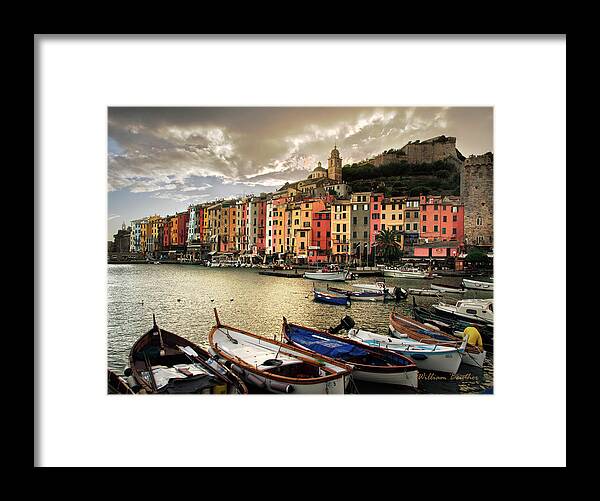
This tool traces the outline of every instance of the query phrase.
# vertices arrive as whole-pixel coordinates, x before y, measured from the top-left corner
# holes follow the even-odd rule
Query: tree
[[[402,253],[400,238],[400,233],[397,231],[388,229],[384,229],[379,232],[376,237],[376,241],[381,254],[385,261],[391,261],[394,259],[401,257]]]
[[[467,262],[479,264],[486,263],[488,260],[487,254],[479,249],[473,249],[467,254],[466,259]]]

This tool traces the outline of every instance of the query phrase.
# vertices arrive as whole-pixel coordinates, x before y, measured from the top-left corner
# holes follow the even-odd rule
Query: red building
[[[260,200],[256,203],[257,207],[258,220],[257,223],[257,253],[261,253],[264,254],[266,249],[266,222],[267,204],[266,200]]]
[[[308,262],[311,263],[329,262],[329,251],[331,248],[331,211],[327,208],[326,210],[314,211],[312,213],[311,232],[311,244],[308,248]]]
[[[176,213],[177,221],[177,244],[180,249],[186,246],[187,241],[189,218],[189,212],[185,211],[186,212]]]
[[[460,201],[459,197],[445,196],[420,196],[420,227],[419,242],[448,241],[457,241],[462,244],[464,237],[464,206]]]
[[[382,204],[384,199],[384,195],[379,193],[373,193],[370,198],[370,217],[369,240],[370,246],[373,246],[376,240],[376,236],[381,230],[381,214]]]
[[[167,215],[164,219],[163,232],[163,250],[170,250],[171,240],[172,217]]]

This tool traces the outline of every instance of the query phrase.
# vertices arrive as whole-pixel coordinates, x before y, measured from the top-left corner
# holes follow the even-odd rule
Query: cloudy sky
[[[493,151],[492,108],[357,108],[353,107],[343,108],[135,108],[113,107],[108,110],[108,235],[109,240],[123,222],[153,214],[165,215],[184,210],[190,204],[243,195],[275,191],[286,182],[305,178],[320,160],[325,168],[330,151],[336,142],[344,164],[362,160],[392,147],[399,148],[414,138],[423,140],[442,134],[457,137],[457,147],[465,156]]]

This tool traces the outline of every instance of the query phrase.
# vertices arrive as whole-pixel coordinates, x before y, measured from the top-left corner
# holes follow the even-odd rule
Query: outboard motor
[[[396,301],[402,300],[407,298],[408,294],[406,290],[400,287],[395,287],[395,295]]]
[[[335,327],[330,327],[328,330],[330,333],[335,334],[339,332],[341,330],[345,330],[347,331],[351,329],[355,326],[355,322],[354,321],[350,316],[346,315],[341,319],[340,324],[339,324]]]

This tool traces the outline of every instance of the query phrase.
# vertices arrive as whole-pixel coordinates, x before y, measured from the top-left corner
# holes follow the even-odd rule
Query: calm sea
[[[217,308],[221,322],[265,336],[279,338],[283,315],[291,322],[321,329],[336,325],[344,315],[349,315],[356,321],[356,326],[382,334],[388,330],[388,316],[394,307],[410,316],[412,299],[397,302],[355,302],[347,307],[315,303],[311,292],[313,282],[302,278],[284,278],[259,275],[257,269],[235,268],[208,268],[201,266],[170,264],[110,264],[108,268],[108,367],[120,373],[126,368],[128,353],[134,341],[152,327],[152,315],[155,314],[159,326],[193,341],[203,347],[207,347],[207,334],[214,321],[213,308]],[[493,355],[489,352],[483,369],[462,365],[457,376],[447,376],[420,372],[419,393],[475,393],[490,392],[493,386]],[[359,393],[407,393],[408,389],[357,382]],[[408,288],[429,288],[431,280],[385,278],[387,283]],[[463,297],[491,298],[490,293],[469,290]],[[452,285],[460,285],[460,278],[442,277],[435,281]],[[433,297],[416,297],[418,304],[427,306],[439,300]],[[442,296],[444,302],[455,302],[462,295],[451,294]],[[375,283],[374,276],[355,281],[363,283]],[[320,288],[326,289],[328,282],[314,282]],[[349,283],[334,283],[339,287],[350,287]]]

